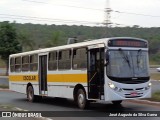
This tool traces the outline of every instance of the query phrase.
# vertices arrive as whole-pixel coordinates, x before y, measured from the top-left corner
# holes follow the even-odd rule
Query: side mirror
[[[106,54],[105,58],[106,56],[106,61],[109,62],[109,52],[107,50]]]
[[[107,50],[106,54],[105,58],[106,56],[106,61],[105,66],[107,66],[109,62],[109,52]]]

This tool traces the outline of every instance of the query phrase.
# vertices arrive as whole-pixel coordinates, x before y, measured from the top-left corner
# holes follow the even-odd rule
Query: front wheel
[[[120,105],[122,102],[122,100],[117,100],[119,101],[113,101],[111,102],[115,105]]]
[[[84,109],[89,105],[89,101],[87,101],[85,91],[83,89],[79,89],[77,93],[77,103],[79,108]]]

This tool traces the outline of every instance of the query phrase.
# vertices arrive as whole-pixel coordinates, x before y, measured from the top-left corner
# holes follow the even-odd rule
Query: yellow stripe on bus
[[[87,74],[59,74],[61,75],[55,74],[50,74],[46,77],[48,77],[47,80],[48,78],[48,82],[83,82],[83,83],[87,82]]]
[[[38,75],[10,75],[9,78],[10,81],[19,82],[26,82],[31,81],[35,82],[38,81]]]
[[[87,74],[48,74],[47,77],[47,82],[73,82],[86,83],[87,81]],[[10,81],[17,82],[38,82],[38,75],[10,75],[9,78]]]

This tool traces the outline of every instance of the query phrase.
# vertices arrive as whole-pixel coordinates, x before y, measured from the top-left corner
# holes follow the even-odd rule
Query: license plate
[[[137,96],[139,94],[137,92],[133,92],[132,91],[131,96]]]

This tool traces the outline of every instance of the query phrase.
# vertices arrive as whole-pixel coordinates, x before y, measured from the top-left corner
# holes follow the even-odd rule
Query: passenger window
[[[86,69],[87,67],[87,52],[86,48],[77,48],[73,50],[73,69]]]
[[[62,50],[64,51],[59,51],[58,60],[58,69],[71,69],[71,50]]]
[[[15,58],[11,58],[10,61],[10,71],[13,72],[15,71]]]
[[[57,70],[57,52],[51,52],[49,53],[48,64],[48,70]]]
[[[22,71],[29,71],[29,56],[23,56],[22,59]]]
[[[21,72],[21,57],[17,57],[16,59],[15,57],[15,72]]]
[[[36,54],[32,55],[30,55],[30,71],[37,71],[38,65],[38,55]]]

